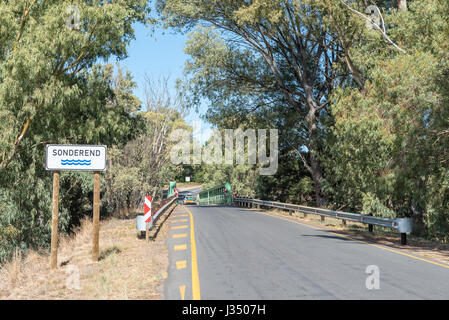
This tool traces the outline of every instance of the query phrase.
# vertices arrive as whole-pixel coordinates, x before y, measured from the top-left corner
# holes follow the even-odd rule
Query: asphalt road
[[[192,186],[190,187],[181,187],[177,190],[179,190],[179,195],[181,195],[185,196],[188,194],[190,194],[196,197],[199,193],[201,190],[201,186]]]
[[[449,299],[449,266],[441,265],[422,257],[412,255],[408,252],[380,245],[358,242],[318,228],[312,225],[307,225],[241,208],[210,206],[178,206],[175,210],[175,217],[172,224],[171,236],[167,243],[170,249],[170,264],[168,278],[165,282],[165,299],[172,299],[286,299]],[[182,238],[174,235],[183,234]]]

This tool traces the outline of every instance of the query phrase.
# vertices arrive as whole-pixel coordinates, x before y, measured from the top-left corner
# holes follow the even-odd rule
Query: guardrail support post
[[[288,210],[290,216],[294,215],[293,214],[293,210]]]
[[[368,230],[369,232],[373,232],[373,225],[371,224],[368,225]],[[367,215],[370,216],[372,216],[372,214]]]
[[[149,222],[145,222],[146,227],[145,236],[145,241],[148,242],[149,242]]]
[[[407,243],[406,237],[406,233],[401,233],[401,245],[406,245]]]
[[[322,215],[321,218],[321,222],[324,222],[325,220],[325,216]]]

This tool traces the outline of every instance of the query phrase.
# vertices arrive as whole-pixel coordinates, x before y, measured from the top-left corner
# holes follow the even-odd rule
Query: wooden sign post
[[[59,197],[60,175],[59,171],[53,171],[53,185],[52,208],[52,222],[51,243],[51,247],[50,268],[54,270],[57,266],[57,260],[58,238],[58,217]]]
[[[146,222],[146,226],[145,241],[148,242],[149,242],[149,229],[150,229],[149,227],[150,223],[148,222]]]
[[[93,232],[92,255],[92,259],[95,263],[99,258],[99,223],[100,213],[99,209],[100,199],[100,174],[97,170],[94,174],[94,187],[93,210]]]
[[[52,210],[51,254],[50,259],[50,268],[53,269],[57,268],[58,232],[58,218],[60,174],[60,170],[90,171],[94,171],[94,188],[93,211],[93,227],[92,258],[93,261],[98,261],[99,257],[99,239],[100,199],[100,172],[106,170],[106,155],[107,147],[102,145],[54,145],[50,144],[46,146],[46,170],[53,170],[53,187]]]

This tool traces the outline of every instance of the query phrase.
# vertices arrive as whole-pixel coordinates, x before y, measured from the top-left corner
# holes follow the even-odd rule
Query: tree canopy
[[[287,190],[297,190],[294,202],[313,201],[315,205],[359,211],[389,217],[415,217],[416,233],[447,240],[449,228],[448,219],[447,159],[449,118],[447,94],[448,32],[448,1],[376,1],[377,7],[367,1],[322,0],[286,1],[224,1],[202,0],[195,1],[159,0],[158,9],[167,26],[190,32],[186,50],[191,59],[186,63],[184,89],[190,93],[190,103],[198,105],[204,100],[210,105],[205,118],[220,129],[242,126],[250,128],[278,128],[280,132],[280,148],[282,152],[280,168],[293,168],[299,162],[296,181],[288,181],[286,176],[261,179],[252,190],[259,190],[259,197],[284,199]],[[315,189],[311,195],[310,185]]]

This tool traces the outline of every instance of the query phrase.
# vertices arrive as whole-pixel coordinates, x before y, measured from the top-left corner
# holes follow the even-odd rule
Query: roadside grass
[[[394,248],[403,250],[419,256],[444,263],[449,265],[449,244],[424,239],[408,234],[407,237],[407,245],[400,245],[400,234],[388,228],[377,226],[373,226],[373,232],[368,232],[368,225],[346,220],[346,226],[343,227],[342,220],[326,217],[323,223],[319,215],[309,214],[305,217],[302,213],[296,211],[292,213],[279,209],[257,209],[253,208],[248,210],[254,210],[291,219],[302,223],[316,225],[344,235],[348,235],[358,240],[371,242],[388,246]]]
[[[65,300],[92,299],[163,299],[163,281],[167,276],[168,262],[168,251],[165,245],[169,232],[168,223],[162,223],[167,219],[160,219],[160,229],[153,240],[147,244],[144,239],[139,239],[134,219],[124,219],[111,218],[100,223],[100,256],[98,262],[92,262],[91,258],[92,234],[92,223],[90,219],[83,220],[80,228],[76,231],[74,236],[61,236],[58,251],[58,268],[50,271],[48,249],[44,252],[30,251],[24,258],[17,253],[10,262],[0,267],[0,299],[61,299]]]

